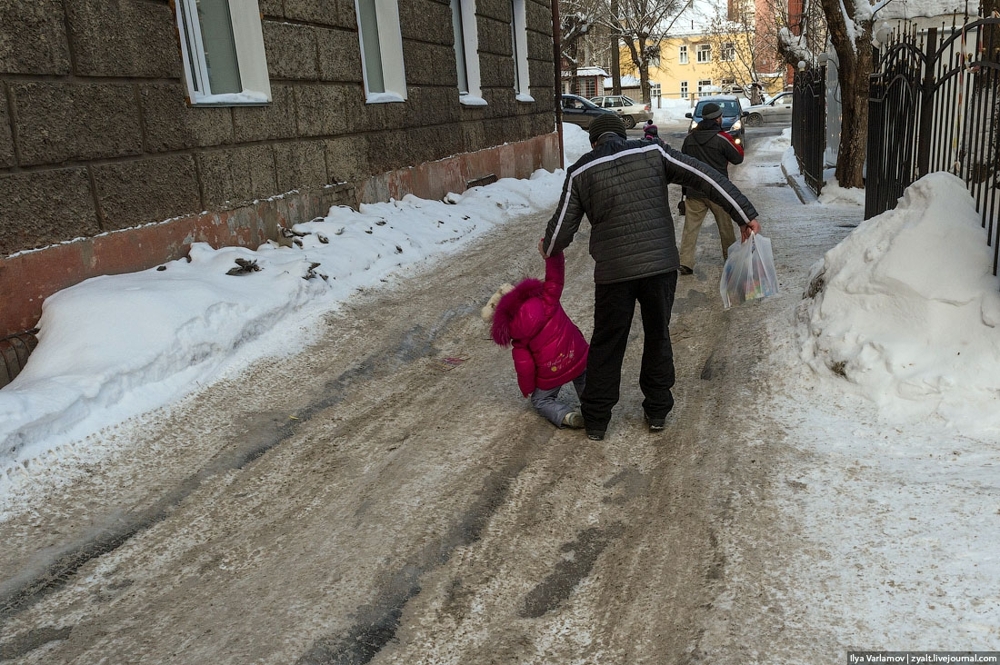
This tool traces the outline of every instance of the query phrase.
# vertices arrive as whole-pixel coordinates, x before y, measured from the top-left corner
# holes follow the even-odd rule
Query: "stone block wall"
[[[477,13],[484,107],[464,107],[459,101],[449,0],[399,0],[407,90],[406,103],[366,104],[354,0],[258,0],[273,101],[265,106],[199,107],[189,105],[173,4],[167,0],[35,0],[26,2],[0,2],[0,192],[0,305],[7,310],[12,298],[3,274],[16,254],[176,219],[198,219],[229,210],[248,209],[247,223],[273,216],[265,208],[269,199],[299,199],[281,223],[292,224],[324,214],[326,204],[356,204],[388,193],[438,197],[441,187],[464,188],[454,174],[473,180],[490,174],[477,172],[477,163],[521,177],[530,175],[495,161],[467,158],[459,169],[452,159],[485,151],[508,155],[511,144],[539,154],[514,162],[552,169],[560,166],[554,125],[551,0],[527,0],[530,87],[534,102],[515,101],[509,0],[477,0]],[[171,245],[114,265],[120,270],[151,267],[187,249]],[[257,231],[212,242],[255,242],[270,231],[262,220]],[[17,332],[9,321],[0,321],[0,333]],[[439,163],[443,178],[423,165]],[[400,175],[420,167],[421,177]]]

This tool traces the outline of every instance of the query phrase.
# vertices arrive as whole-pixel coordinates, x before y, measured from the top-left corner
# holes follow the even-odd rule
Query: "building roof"
[[[577,76],[598,76],[607,77],[608,75],[604,69],[600,67],[579,67],[576,72]],[[564,77],[570,75],[569,71],[565,70],[561,73]]]
[[[622,75],[620,83],[622,87],[638,87],[640,84],[640,80],[634,76],[630,75]],[[604,78],[603,84],[606,89],[610,89],[613,85],[613,81],[611,77]]]

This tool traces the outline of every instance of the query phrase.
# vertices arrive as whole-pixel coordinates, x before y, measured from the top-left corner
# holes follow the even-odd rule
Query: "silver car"
[[[642,104],[624,95],[614,95],[610,96],[600,96],[589,99],[597,106],[611,110],[621,116],[627,128],[632,129],[638,122],[645,122],[653,118],[650,104]]]
[[[792,119],[792,107],[793,93],[784,91],[766,103],[750,106],[745,109],[746,114],[746,125],[755,127],[767,124],[790,124]]]

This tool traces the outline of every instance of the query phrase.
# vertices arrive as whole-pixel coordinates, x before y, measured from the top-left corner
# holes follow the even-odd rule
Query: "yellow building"
[[[732,94],[747,95],[752,78],[750,74],[750,68],[742,64],[747,58],[746,37],[741,35],[724,36],[700,34],[688,34],[664,39],[660,43],[660,57],[653,60],[649,70],[652,97],[660,96],[665,99],[685,99],[694,102],[699,97],[711,94]],[[782,73],[757,72],[757,78],[763,85],[764,91],[770,96],[781,92],[785,86]],[[628,51],[626,47],[622,51],[622,71],[636,74]]]
[[[769,97],[780,92],[785,88],[785,73],[777,57],[776,46],[768,28],[773,21],[774,7],[765,0],[731,0],[718,4],[709,0],[695,0],[671,25],[667,36],[659,42],[659,57],[653,59],[649,71],[651,98],[692,100],[710,94],[736,94],[750,96],[751,84],[758,82]],[[625,45],[620,50],[621,73],[639,76]]]

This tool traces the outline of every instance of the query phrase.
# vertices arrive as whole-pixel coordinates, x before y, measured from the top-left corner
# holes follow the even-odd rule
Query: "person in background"
[[[624,123],[617,115],[595,117],[588,130],[592,149],[568,168],[557,209],[549,221],[539,247],[544,257],[559,255],[572,241],[585,214],[591,225],[589,248],[595,263],[594,326],[587,365],[587,382],[581,398],[581,410],[589,440],[603,440],[620,392],[621,372],[636,302],[640,305],[643,328],[643,349],[639,379],[645,420],[651,432],[662,431],[674,401],[671,390],[676,380],[669,326],[680,264],[666,186],[675,182],[703,195],[727,209],[738,221],[746,237],[760,230],[755,207],[727,178],[707,165],[665,145],[661,140],[628,140]]]
[[[702,119],[694,130],[689,133],[682,144],[683,153],[708,164],[728,178],[728,164],[741,164],[745,158],[743,148],[735,143],[728,133],[722,130],[723,109],[712,102],[704,105]],[[728,248],[736,241],[732,219],[726,208],[698,191],[685,190],[685,220],[682,235],[679,272],[683,275],[692,275],[695,264],[697,238],[707,213],[711,211],[718,226],[724,262],[728,256]]]

